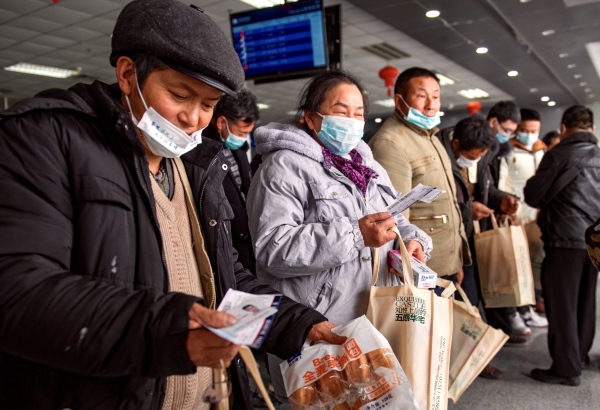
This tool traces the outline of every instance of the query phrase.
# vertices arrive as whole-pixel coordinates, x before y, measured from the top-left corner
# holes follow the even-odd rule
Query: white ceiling
[[[0,92],[11,103],[34,94],[46,88],[66,88],[80,81],[90,82],[97,79],[107,82],[114,82],[114,68],[110,66],[108,59],[110,52],[110,35],[116,19],[121,9],[130,0],[62,0],[56,4],[49,0],[3,0],[0,4],[0,68],[19,62],[25,62],[73,69],[81,66],[82,77],[60,80],[0,70]],[[369,94],[371,116],[390,114],[391,109],[375,105],[374,101],[388,98],[382,81],[378,76],[379,70],[386,65],[393,65],[400,70],[417,65],[445,74],[458,81],[456,85],[442,87],[442,110],[464,108],[468,100],[456,93],[462,89],[481,88],[491,95],[483,104],[490,105],[496,101],[513,98],[490,83],[375,17],[345,0],[325,0],[325,6],[340,4],[342,15],[342,67],[362,79]],[[250,80],[246,87],[257,95],[259,102],[267,104],[271,107],[261,111],[262,123],[287,120],[290,112],[296,108],[300,91],[306,80],[293,80],[284,82],[255,85]],[[215,20],[224,32],[230,35],[229,13],[249,10],[250,6],[238,0],[195,0],[191,2],[200,7]],[[388,61],[364,51],[360,47],[386,41],[411,56],[405,59]]]

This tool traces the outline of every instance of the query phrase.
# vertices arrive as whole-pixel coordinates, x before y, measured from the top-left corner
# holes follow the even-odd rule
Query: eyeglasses
[[[213,369],[213,384],[205,390],[202,396],[202,401],[206,403],[217,403],[222,401],[231,395],[232,389],[232,385],[228,378],[227,371],[224,365],[223,360],[220,360],[221,367],[219,368]]]
[[[500,129],[512,138],[513,137],[516,135],[514,131],[507,130],[498,120],[498,125]]]

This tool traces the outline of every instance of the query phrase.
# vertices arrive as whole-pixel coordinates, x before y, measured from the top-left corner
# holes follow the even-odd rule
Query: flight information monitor
[[[270,75],[288,73],[312,69],[327,68],[327,54],[322,0],[304,0],[273,7],[232,14],[230,18],[234,45],[239,57],[247,79],[258,78]]]

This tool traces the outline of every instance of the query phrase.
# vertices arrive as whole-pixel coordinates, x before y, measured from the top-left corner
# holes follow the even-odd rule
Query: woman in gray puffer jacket
[[[341,324],[366,313],[372,279],[372,247],[381,247],[379,285],[396,285],[399,279],[387,270],[387,252],[394,248],[394,234],[387,229],[397,225],[410,253],[424,262],[432,249],[430,237],[409,222],[400,214],[394,217],[384,210],[400,194],[393,188],[387,173],[373,158],[370,148],[362,140],[366,102],[359,83],[349,75],[338,71],[325,73],[313,78],[306,86],[301,99],[302,120],[294,125],[271,123],[254,131],[258,154],[263,154],[263,161],[252,181],[247,201],[250,230],[257,260],[257,276],[286,295],[321,312],[332,322]],[[282,395],[281,387],[274,379],[277,395]]]
[[[352,181],[343,171],[354,162],[334,153],[326,146],[331,144],[320,128],[331,117],[354,120],[359,127],[364,126],[364,101],[358,85],[352,77],[340,72],[329,72],[312,79],[305,89],[302,107],[306,125],[297,125],[272,123],[254,130],[258,153],[263,154],[263,161],[251,184],[247,204],[251,234],[257,258],[257,276],[292,298],[316,309],[328,317],[330,321],[341,324],[366,313],[372,277],[372,247],[381,246],[381,272],[387,272],[387,251],[393,249],[394,234],[386,231],[396,223],[404,240],[416,256],[430,254],[431,238],[401,216],[377,215],[396,199],[399,193],[394,189],[386,172],[373,158],[368,145],[361,141],[362,129],[357,132],[358,139],[340,152],[348,156],[355,151],[362,162],[361,167],[352,167],[346,174],[372,174],[358,181]],[[379,285],[397,284],[395,275],[381,274]],[[357,110],[352,110],[352,90],[358,99]],[[379,233],[384,236],[375,244],[371,238]],[[313,101],[315,92],[319,94],[323,101]],[[315,102],[316,110],[304,106]],[[363,193],[357,184],[367,189]]]

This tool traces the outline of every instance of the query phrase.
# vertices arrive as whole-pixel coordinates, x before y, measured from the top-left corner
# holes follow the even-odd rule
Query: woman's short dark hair
[[[483,117],[477,116],[465,118],[457,123],[454,129],[453,139],[458,140],[460,149],[464,151],[468,151],[475,148],[483,149],[487,149],[492,146],[494,139],[491,128],[486,120]]]
[[[575,105],[567,109],[564,113],[561,120],[561,124],[564,124],[567,128],[590,129],[593,127],[594,123],[593,116],[593,112],[588,108],[584,106],[580,105]]]
[[[521,116],[519,108],[517,104],[511,101],[500,101],[493,106],[490,110],[488,114],[487,119],[496,118],[501,123],[510,120],[518,124],[521,122]]]
[[[348,84],[355,85],[361,93],[363,101],[364,111],[365,118],[367,113],[368,100],[361,83],[352,75],[342,70],[336,70],[334,71],[328,71],[317,75],[309,80],[309,81],[304,87],[301,94],[299,106],[296,115],[296,121],[300,121],[303,117],[306,110],[318,112],[322,104],[325,100],[329,92],[340,84]]]
[[[144,53],[140,53],[130,56],[134,63],[136,73],[137,81],[139,85],[140,89],[142,89],[145,82],[151,72],[157,70],[164,70],[169,67],[164,63],[156,56]]]
[[[215,119],[221,116],[225,116],[230,121],[236,122],[243,119],[247,123],[256,122],[259,118],[259,111],[256,98],[250,91],[243,89],[234,96],[223,95],[215,107],[213,117]]]

